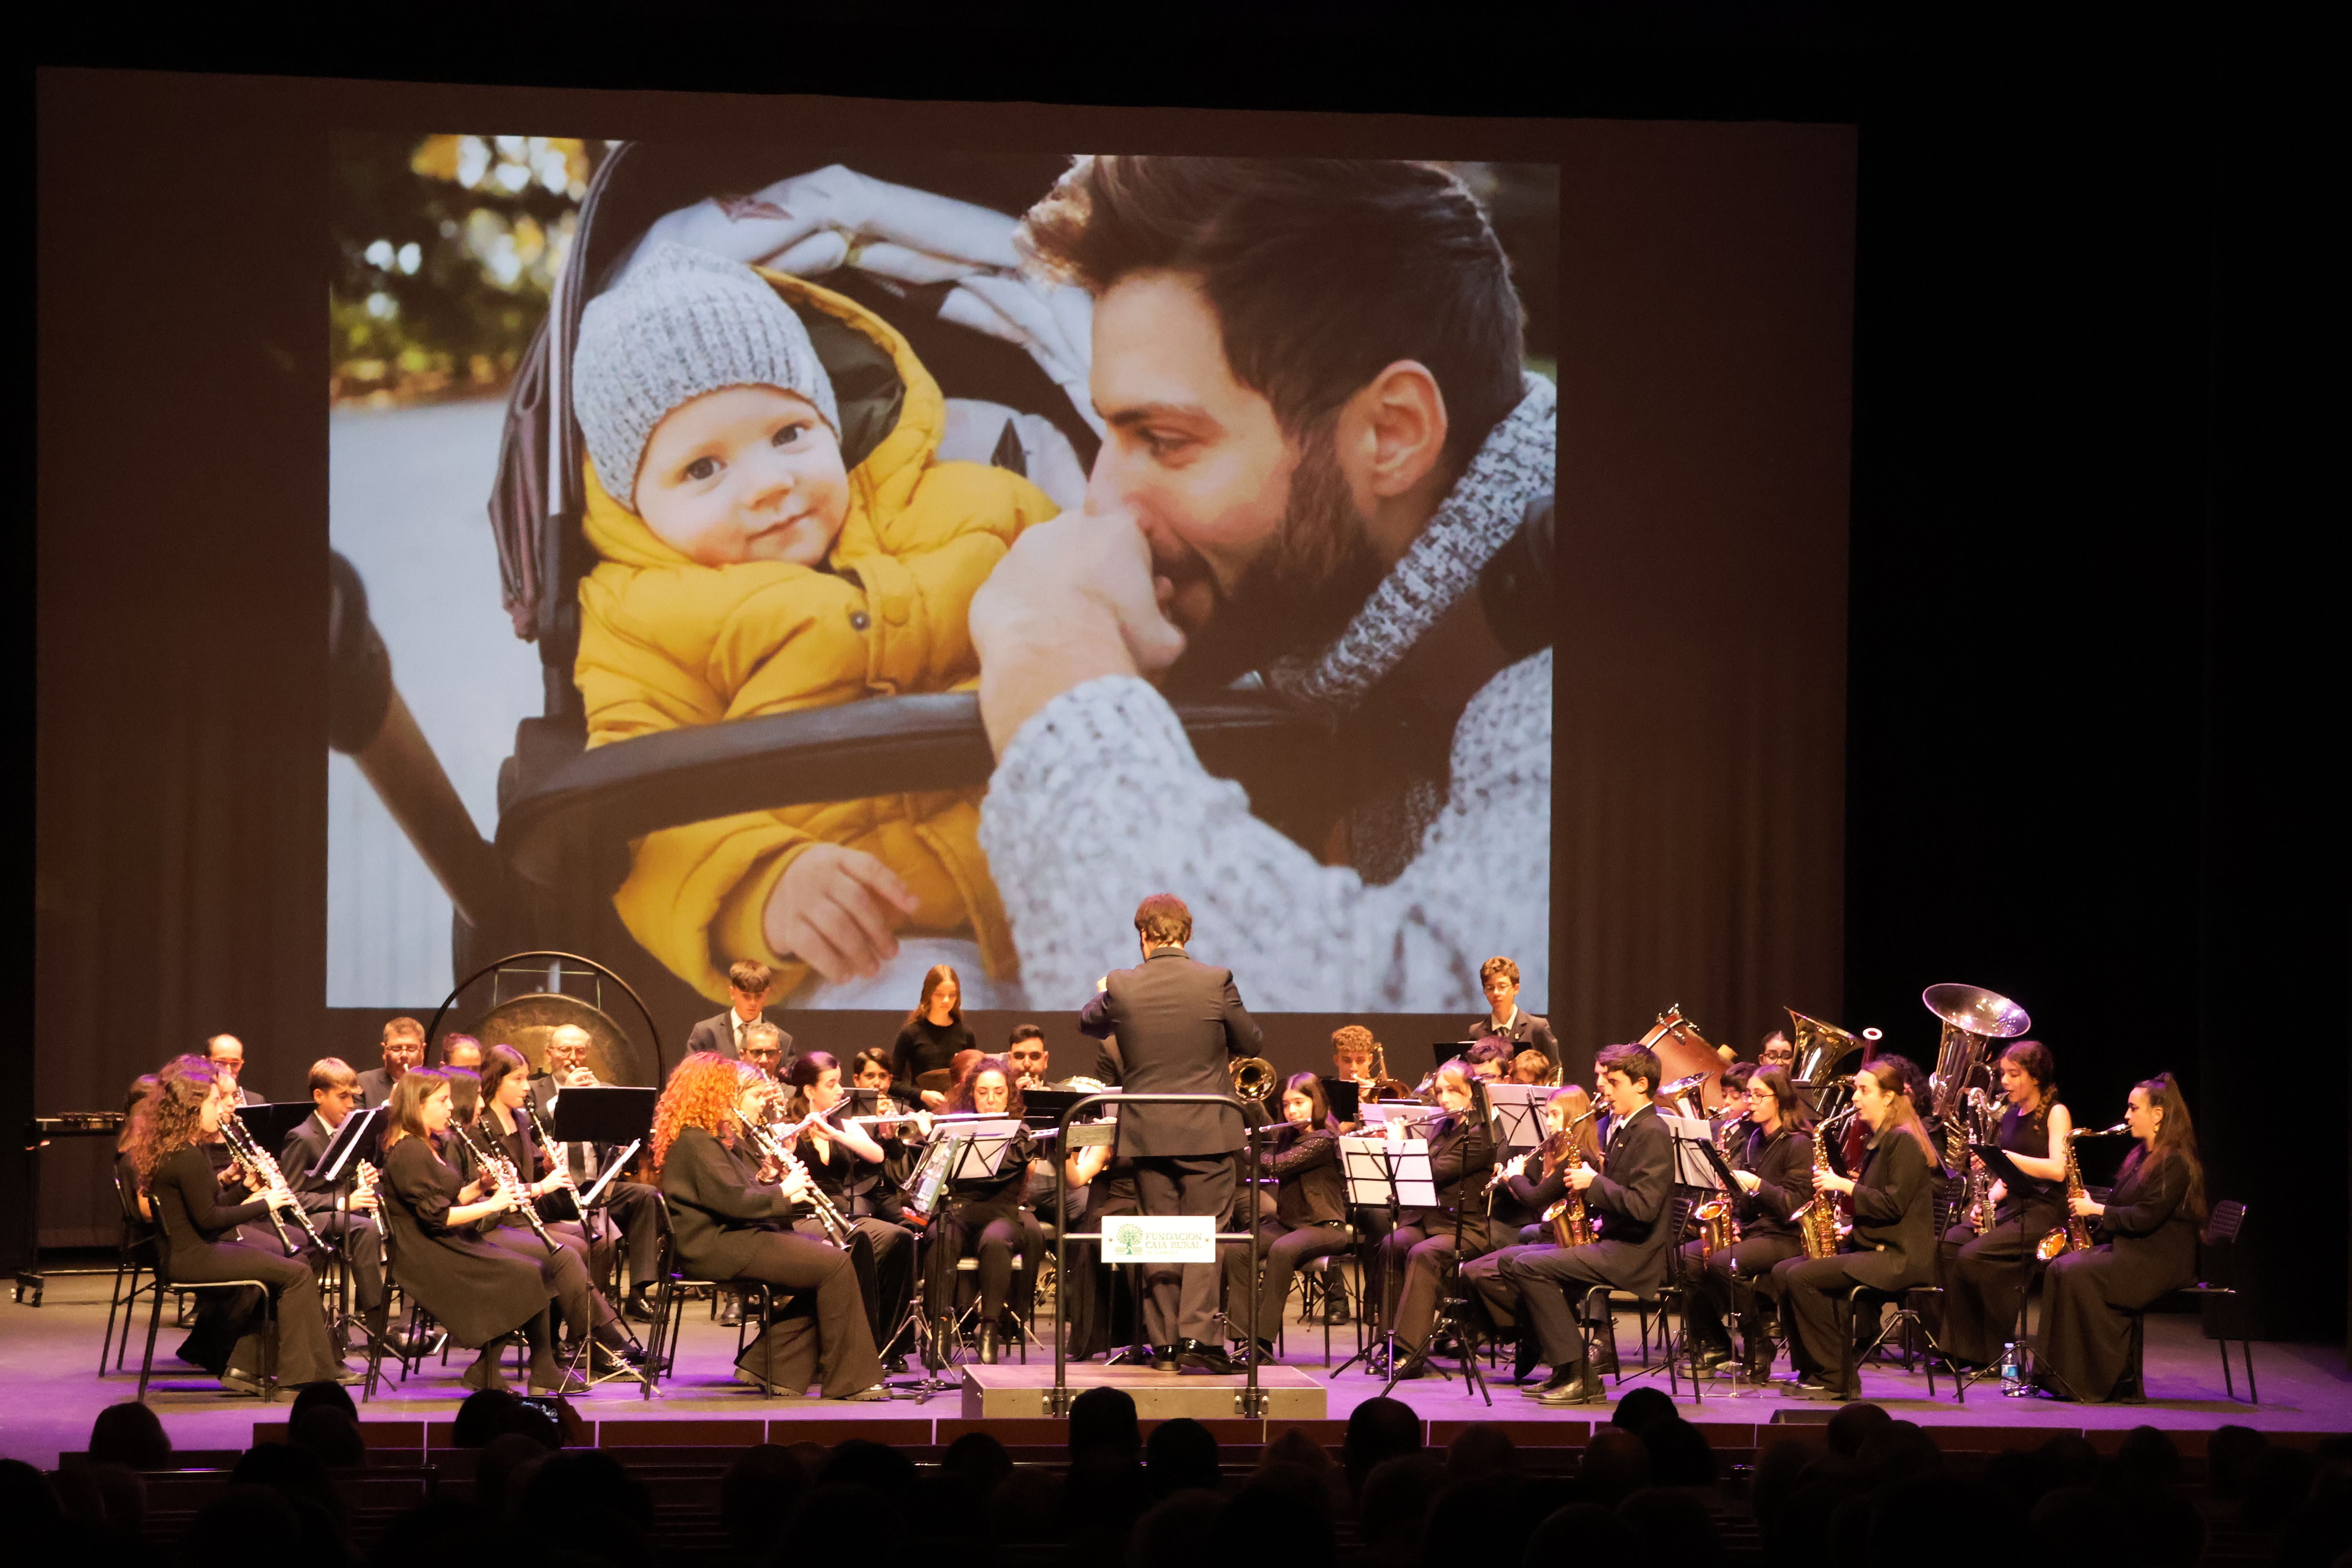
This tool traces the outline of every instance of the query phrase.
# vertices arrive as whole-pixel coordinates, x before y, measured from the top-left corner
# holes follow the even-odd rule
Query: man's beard
[[[1291,475],[1282,523],[1273,542],[1248,566],[1231,593],[1220,591],[1209,619],[1188,636],[1186,651],[1171,668],[1165,684],[1172,695],[1202,695],[1225,689],[1240,677],[1284,655],[1317,650],[1337,638],[1386,574],[1336,459],[1335,421],[1324,420],[1302,437],[1300,458]]]

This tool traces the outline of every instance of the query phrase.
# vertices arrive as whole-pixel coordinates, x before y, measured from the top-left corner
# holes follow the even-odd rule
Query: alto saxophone
[[[2045,1264],[2068,1253],[2085,1250],[2092,1246],[2087,1222],[2073,1209],[2074,1201],[2084,1195],[2073,1134],[2067,1142],[2064,1166],[2065,1195],[2067,1205],[2065,1223],[2042,1237],[2036,1248],[2036,1257]]]
[[[1702,1257],[1739,1245],[1743,1236],[1737,1214],[1738,1193],[1727,1190],[1703,1202],[1692,1211],[1692,1217],[1698,1226]],[[1748,1121],[1745,1117],[1727,1121],[1715,1133],[1717,1149],[1728,1163],[1731,1129]]]
[[[1835,1173],[1826,1153],[1831,1138],[1830,1123],[1824,1122],[1815,1128],[1812,1172],[1815,1184],[1814,1195],[1791,1216],[1798,1227],[1808,1259],[1821,1259],[1837,1255],[1843,1238],[1834,1192],[1821,1185],[1822,1178]]]
[[[1563,1197],[1548,1206],[1541,1217],[1552,1229],[1556,1243],[1563,1248],[1592,1245],[1595,1240],[1594,1227],[1581,1192],[1571,1185]],[[1563,1159],[1568,1170],[1582,1168],[1586,1163],[1580,1149],[1570,1134]]]

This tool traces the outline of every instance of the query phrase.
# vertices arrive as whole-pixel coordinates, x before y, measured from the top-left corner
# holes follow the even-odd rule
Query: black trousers
[[[1344,1226],[1312,1225],[1292,1229],[1276,1221],[1258,1227],[1260,1275],[1255,1296],[1255,1318],[1254,1328],[1249,1312],[1253,1297],[1248,1274],[1250,1248],[1246,1241],[1220,1244],[1221,1260],[1224,1272],[1228,1320],[1235,1334],[1273,1340],[1279,1329],[1291,1284],[1300,1265],[1311,1259],[1346,1252],[1351,1245]]]
[[[1759,1343],[1760,1314],[1758,1306],[1758,1287],[1780,1261],[1802,1255],[1802,1243],[1794,1236],[1748,1236],[1735,1246],[1702,1255],[1699,1242],[1685,1243],[1680,1252],[1681,1275],[1689,1288],[1690,1331],[1699,1344],[1713,1348],[1729,1348],[1727,1321],[1737,1317],[1744,1346],[1752,1348]]]
[[[911,1301],[915,1278],[916,1243],[914,1233],[900,1226],[872,1217],[852,1219],[851,1259],[875,1342],[878,1348],[896,1331]],[[794,1233],[824,1240],[824,1226],[812,1215],[793,1221]]]
[[[1496,1256],[1495,1268],[1501,1280],[1514,1288],[1528,1321],[1538,1334],[1540,1361],[1559,1373],[1580,1371],[1585,1362],[1585,1347],[1577,1315],[1584,1296],[1592,1286],[1612,1284],[1601,1267],[1599,1246],[1570,1248],[1541,1246],[1506,1248]]]
[[[1433,1322],[1443,1271],[1455,1255],[1455,1232],[1451,1223],[1433,1217],[1423,1224],[1402,1225],[1383,1238],[1381,1270],[1384,1279],[1402,1278],[1395,1314],[1395,1331],[1400,1348],[1417,1353],[1426,1347]],[[1462,1236],[1463,1250],[1474,1258],[1486,1249],[1486,1231],[1482,1226],[1466,1227]]]
[[[342,1367],[331,1350],[316,1277],[301,1258],[288,1258],[274,1243],[267,1247],[227,1243],[212,1245],[171,1256],[170,1277],[176,1283],[193,1284],[242,1279],[259,1279],[277,1302],[278,1333],[277,1376],[286,1385],[333,1379]],[[248,1288],[236,1293],[219,1319],[221,1336],[236,1335],[226,1369],[257,1377],[263,1369],[264,1290]],[[217,1374],[222,1367],[207,1366]]]
[[[1139,1213],[1148,1215],[1224,1215],[1233,1206],[1234,1174],[1231,1155],[1218,1154],[1139,1157],[1135,1163]],[[1161,1265],[1145,1269],[1143,1302],[1146,1331],[1153,1345],[1169,1345],[1182,1338],[1209,1342],[1214,1339],[1220,1268],[1214,1261],[1177,1266]]]
[[[1871,1254],[1848,1252],[1816,1260],[1798,1256],[1776,1265],[1769,1279],[1780,1304],[1791,1363],[1801,1372],[1832,1379],[1842,1375],[1853,1347],[1854,1330],[1849,1307],[1850,1292],[1864,1280],[1855,1278],[1854,1268]],[[1910,1286],[1928,1283],[1926,1269],[1884,1288],[1894,1295]]]
[[[500,1248],[536,1264],[551,1293],[566,1335],[575,1342],[613,1321],[614,1315],[603,1296],[592,1286],[587,1263],[588,1245],[584,1235],[574,1222],[557,1222],[546,1226],[558,1248],[551,1255],[527,1224],[494,1226],[484,1238]]]
[[[733,1277],[786,1288],[799,1294],[746,1350],[736,1364],[788,1394],[803,1393],[813,1381],[821,1383],[824,1396],[838,1398],[867,1389],[881,1380],[882,1371],[850,1256],[829,1244],[785,1232],[769,1231],[754,1235]]]
[[[634,1291],[648,1290],[656,1282],[662,1224],[659,1192],[653,1186],[615,1178],[596,1207],[598,1241],[590,1258],[593,1280],[611,1279],[618,1253],[625,1246],[630,1288]],[[577,1215],[568,1194],[557,1193],[540,1200],[542,1215],[576,1222]]]
[[[1029,1315],[1038,1268],[1045,1253],[1044,1231],[1036,1218],[1026,1211],[991,1211],[950,1216],[935,1244],[926,1297],[931,1317],[941,1316],[958,1305],[954,1265],[964,1257],[977,1258],[974,1304],[982,1321],[1002,1319],[1010,1304],[1024,1319]]]
[[[2002,1343],[2017,1334],[2017,1319],[2034,1266],[2032,1254],[2043,1234],[2030,1226],[2022,1229],[2013,1218],[1979,1236],[1964,1226],[1955,1226],[1945,1235],[1947,1279],[1941,1343],[1953,1356],[1988,1366],[1999,1359]]]
[[[364,1212],[325,1211],[310,1213],[310,1222],[331,1245],[344,1236],[349,1237],[340,1248],[349,1264],[353,1305],[363,1313],[381,1310],[386,1303],[382,1234],[374,1218]],[[330,1258],[310,1248],[305,1255],[316,1274],[322,1276],[331,1264]]]

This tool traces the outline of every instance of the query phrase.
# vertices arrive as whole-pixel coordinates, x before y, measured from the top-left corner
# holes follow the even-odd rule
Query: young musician
[[[1770,1342],[1759,1322],[1754,1285],[1783,1260],[1801,1256],[1804,1247],[1791,1216],[1813,1194],[1811,1118],[1784,1068],[1769,1067],[1745,1075],[1746,1117],[1731,1125],[1728,1163],[1739,1190],[1734,1207],[1742,1238],[1730,1247],[1706,1252],[1701,1240],[1685,1243],[1682,1249],[1683,1275],[1690,1286],[1691,1332],[1699,1344],[1699,1363],[1704,1370],[1719,1365],[1732,1354],[1725,1317],[1736,1311],[1752,1373],[1759,1381],[1769,1374]]]
[[[933,1316],[944,1315],[952,1298],[952,1265],[966,1254],[977,1256],[978,1352],[982,1363],[994,1364],[1003,1338],[1020,1331],[1018,1324],[1005,1320],[1009,1300],[1029,1300],[1045,1244],[1040,1222],[1024,1207],[1031,1151],[1027,1128],[1022,1127],[998,1166],[999,1176],[987,1183],[957,1180],[935,1223],[931,1278],[927,1296]],[[968,1068],[947,1099],[947,1113],[1020,1118],[1024,1100],[1003,1058],[982,1057]]]
[[[1464,1280],[1480,1292],[1489,1318],[1498,1331],[1509,1333],[1518,1330],[1517,1292],[1501,1280],[1498,1261],[1512,1247],[1551,1247],[1558,1245],[1552,1227],[1542,1219],[1545,1210],[1565,1191],[1564,1180],[1553,1182],[1572,1147],[1588,1163],[1598,1167],[1601,1154],[1591,1096],[1575,1084],[1555,1089],[1543,1107],[1548,1137],[1538,1149],[1496,1171],[1499,1182],[1491,1194],[1491,1229],[1502,1247],[1463,1265]],[[1538,1345],[1532,1330],[1519,1334],[1516,1380],[1523,1382],[1534,1365]],[[1538,1201],[1548,1187],[1555,1193],[1555,1200]]]
[[[163,1276],[185,1284],[246,1279],[263,1280],[278,1305],[278,1381],[288,1385],[317,1381],[360,1382],[331,1352],[316,1279],[307,1263],[274,1245],[247,1244],[234,1236],[238,1226],[297,1205],[292,1193],[232,1165],[232,1182],[223,1182],[202,1146],[234,1111],[234,1083],[199,1057],[181,1056],[163,1068],[150,1113],[141,1120],[128,1154],[161,1233]],[[259,1394],[265,1320],[260,1291],[239,1291],[212,1344],[232,1339],[234,1348],[222,1362],[202,1363],[231,1393]]]
[[[1674,1172],[1673,1141],[1652,1103],[1661,1070],[1655,1054],[1637,1045],[1617,1045],[1602,1050],[1598,1064],[1603,1096],[1613,1114],[1600,1165],[1562,1163],[1528,1196],[1541,1207],[1572,1191],[1580,1193],[1601,1234],[1593,1245],[1570,1247],[1526,1247],[1505,1249],[1494,1267],[1500,1282],[1517,1291],[1541,1361],[1553,1369],[1547,1382],[1523,1393],[1548,1407],[1580,1404],[1603,1397],[1604,1388],[1587,1361],[1578,1315],[1590,1287],[1602,1285],[1648,1295],[1663,1283],[1672,1259],[1665,1221]]]
[[[870,1282],[860,1273],[877,1345],[886,1344],[904,1317],[912,1298],[915,1280],[915,1235],[903,1225],[868,1214],[857,1215],[854,1194],[878,1178],[887,1157],[886,1148],[863,1127],[842,1115],[849,1101],[837,1059],[828,1052],[811,1050],[796,1058],[785,1079],[793,1094],[786,1113],[793,1122],[805,1124],[793,1147],[817,1185],[870,1249]],[[823,1235],[823,1228],[813,1214],[793,1219],[793,1229],[804,1235]]]
[[[1520,970],[1509,957],[1495,956],[1481,964],[1482,987],[1489,1004],[1489,1015],[1471,1022],[1472,1038],[1492,1037],[1538,1051],[1550,1062],[1557,1064],[1560,1058],[1557,1041],[1547,1019],[1520,1010],[1516,1003],[1520,985]]]
[[[326,1237],[348,1237],[343,1248],[358,1314],[370,1334],[382,1339],[388,1331],[382,1232],[374,1215],[376,1205],[373,1184],[362,1178],[356,1155],[332,1185],[310,1174],[358,1104],[358,1075],[341,1058],[330,1057],[313,1062],[307,1078],[315,1112],[290,1131],[278,1158],[282,1174],[317,1230]]]
[[[578,1393],[585,1384],[565,1373],[554,1358],[550,1301],[552,1291],[538,1265],[480,1238],[474,1226],[511,1208],[511,1194],[487,1177],[467,1181],[439,1154],[435,1143],[449,1130],[454,1111],[450,1069],[409,1068],[393,1089],[380,1193],[380,1208],[394,1244],[394,1277],[415,1300],[430,1311],[457,1344],[478,1348],[478,1359],[463,1376],[467,1387],[509,1388],[499,1365],[503,1350],[520,1334],[530,1348],[529,1387],[534,1393]]]
[[[2043,1237],[2064,1223],[2064,1158],[2072,1132],[2071,1114],[2057,1100],[2053,1054],[2039,1040],[2021,1039],[2008,1046],[1998,1059],[1998,1074],[2007,1106],[1993,1141],[2030,1180],[2020,1192],[1997,1180],[1990,1190],[1995,1207],[1990,1226],[1980,1236],[1958,1224],[1943,1238],[1954,1249],[1948,1282],[1941,1342],[1954,1359],[1988,1366],[1999,1358],[2002,1342],[2016,1334],[2028,1259]]]
[[[1425,1373],[1442,1270],[1455,1254],[1457,1215],[1462,1258],[1475,1258],[1491,1248],[1484,1194],[1494,1163],[1493,1142],[1486,1128],[1476,1115],[1472,1067],[1458,1058],[1439,1068],[1433,1088],[1442,1113],[1428,1135],[1429,1159],[1439,1207],[1412,1214],[1381,1243],[1384,1279],[1402,1279],[1395,1317],[1398,1362],[1387,1371],[1400,1380]],[[1388,1124],[1401,1133],[1402,1123]]]
[[[2129,1330],[2117,1310],[2137,1310],[2196,1279],[2198,1233],[2208,1213],[2203,1177],[2189,1109],[2173,1076],[2162,1072],[2129,1091],[2126,1126],[2137,1142],[2104,1205],[2082,1195],[2072,1202],[2073,1213],[2095,1220],[2105,1239],[2088,1249],[2064,1255],[2051,1262],[2045,1278],[2042,1316],[2035,1345],[2036,1382],[2057,1397],[2098,1403],[2114,1397],[2126,1372]]]
[[[486,1239],[538,1265],[556,1296],[566,1337],[575,1345],[589,1340],[596,1372],[620,1372],[634,1349],[619,1328],[613,1309],[590,1280],[586,1234],[575,1221],[542,1219],[540,1227],[532,1227],[518,1209],[500,1214]],[[524,1110],[529,1100],[528,1064],[512,1047],[499,1043],[488,1048],[482,1071],[480,1111],[458,1139],[461,1149],[503,1159],[524,1184],[522,1198],[535,1208],[563,1188],[564,1175],[547,1163]],[[541,1227],[557,1245],[551,1252],[538,1233]],[[477,1158],[474,1173],[483,1173]]]
[[[1286,1080],[1282,1096],[1283,1124],[1262,1138],[1258,1172],[1277,1181],[1274,1217],[1259,1226],[1258,1258],[1263,1270],[1253,1299],[1248,1273],[1250,1251],[1247,1242],[1228,1242],[1219,1245],[1225,1273],[1226,1309],[1238,1343],[1255,1333],[1261,1361],[1274,1358],[1273,1342],[1295,1273],[1302,1262],[1347,1251],[1347,1205],[1338,1152],[1338,1131],[1319,1078],[1302,1072]]]
[[[972,1049],[975,1040],[961,1016],[960,981],[952,967],[941,963],[928,970],[918,1004],[902,1026],[893,1047],[893,1096],[908,1105],[940,1111],[946,1107],[949,1089],[961,1073],[955,1062],[960,1053]]]
[[[675,1219],[675,1242],[680,1268],[699,1279],[759,1280],[814,1297],[814,1312],[790,1311],[772,1321],[737,1361],[737,1380],[774,1392],[800,1395],[813,1380],[821,1382],[825,1397],[860,1402],[882,1400],[881,1368],[850,1258],[840,1248],[790,1231],[788,1218],[809,1187],[805,1172],[773,1172],[749,1152],[745,1127],[763,1115],[768,1088],[759,1073],[713,1051],[689,1055],[673,1073],[656,1109],[651,1152]]]
[[[663,1226],[659,1194],[652,1185],[617,1178],[606,1183],[597,1205],[604,1217],[603,1234],[591,1249],[592,1278],[602,1279],[612,1276],[614,1230],[625,1243],[631,1288],[626,1314],[649,1322]],[[552,1138],[562,1095],[566,1089],[603,1087],[587,1060],[593,1041],[585,1028],[563,1024],[550,1032],[543,1048],[543,1072],[529,1079],[530,1102]],[[545,1153],[566,1163],[574,1184],[583,1194],[589,1192],[625,1147],[572,1142],[554,1143]],[[552,1217],[585,1221],[566,1194],[551,1194],[541,1211]]]
[[[1870,1132],[1859,1176],[1816,1175],[1816,1200],[1826,1202],[1829,1192],[1850,1195],[1853,1205],[1852,1232],[1838,1255],[1819,1259],[1794,1256],[1774,1267],[1769,1289],[1781,1302],[1791,1361],[1801,1375],[1785,1392],[1801,1397],[1849,1400],[1858,1396],[1854,1387],[1843,1386],[1851,1342],[1846,1303],[1856,1284],[1892,1293],[1933,1279],[1933,1194],[1941,1169],[1915,1106],[1915,1095],[1926,1092],[1926,1077],[1907,1058],[1883,1055],[1855,1074],[1853,1105]]]

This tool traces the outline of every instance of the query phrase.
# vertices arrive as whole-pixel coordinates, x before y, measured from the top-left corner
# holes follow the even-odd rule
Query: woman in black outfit
[[[2130,1324],[2121,1311],[2137,1310],[2196,1279],[2198,1236],[2208,1209],[2189,1109],[2171,1074],[2160,1074],[2131,1089],[2125,1120],[2138,1146],[2127,1156],[2105,1204],[2077,1197],[2073,1212],[2097,1220],[2105,1240],[2085,1250],[2065,1254],[2049,1264],[2036,1354],[2036,1382],[2055,1396],[2096,1403],[2115,1397],[2126,1373]]]
[[[902,1027],[893,1047],[893,1096],[905,1105],[938,1111],[946,1109],[950,1077],[930,1078],[930,1087],[923,1087],[927,1075],[951,1075],[957,1054],[974,1048],[973,1037],[961,1017],[960,981],[950,965],[934,965],[926,974],[919,1003]]]
[[[1940,1169],[1915,1107],[1915,1094],[1926,1091],[1925,1075],[1906,1058],[1885,1056],[1866,1064],[1854,1077],[1853,1110],[1870,1130],[1859,1176],[1817,1175],[1814,1202],[1829,1203],[1831,1194],[1850,1194],[1853,1207],[1852,1232],[1839,1254],[1819,1259],[1794,1256],[1773,1268],[1769,1289],[1781,1302],[1791,1361],[1801,1375],[1784,1392],[1801,1397],[1848,1400],[1858,1396],[1853,1389],[1841,1386],[1851,1349],[1847,1296],[1857,1284],[1889,1293],[1932,1281],[1934,1258],[1932,1200]]]
[[[1990,1190],[1995,1205],[1991,1226],[1979,1236],[1960,1223],[1946,1233],[1943,1244],[1951,1249],[1941,1342],[1956,1360],[1989,1366],[1999,1358],[2002,1342],[2015,1334],[2032,1256],[2043,1236],[2064,1224],[2064,1154],[2072,1131],[2071,1114],[2056,1099],[2053,1059],[2046,1046],[2026,1038],[2009,1045],[1996,1065],[2007,1106],[1994,1140],[2030,1181],[2018,1192],[1997,1181]]]
[[[882,1371],[849,1255],[830,1244],[792,1232],[788,1219],[808,1188],[805,1174],[773,1172],[742,1150],[745,1125],[761,1118],[772,1082],[756,1069],[712,1052],[689,1054],[673,1073],[656,1109],[651,1152],[671,1215],[678,1264],[694,1278],[755,1280],[799,1292],[737,1360],[737,1380],[771,1392],[799,1395],[818,1380],[827,1398],[879,1402]]]
[[[202,1058],[184,1055],[165,1066],[149,1114],[142,1119],[128,1155],[161,1233],[163,1273],[175,1282],[192,1284],[245,1279],[262,1280],[278,1304],[278,1381],[288,1385],[323,1381],[360,1382],[331,1352],[318,1285],[307,1263],[273,1245],[245,1245],[235,1234],[238,1226],[298,1205],[291,1192],[235,1169],[226,1182],[215,1171],[204,1145],[235,1109],[233,1083]],[[194,1353],[217,1357],[222,1342],[234,1345],[224,1359],[199,1362],[234,1393],[260,1393],[264,1315],[261,1291],[247,1289],[224,1308],[219,1332],[205,1344],[191,1342]]]
[[[1260,1225],[1258,1257],[1263,1271],[1256,1289],[1255,1329],[1261,1361],[1274,1359],[1274,1340],[1296,1271],[1305,1261],[1346,1251],[1351,1244],[1346,1229],[1347,1207],[1339,1155],[1338,1132],[1318,1076],[1302,1072],[1287,1079],[1281,1098],[1284,1123],[1262,1140],[1258,1173],[1277,1179],[1274,1218]],[[1228,1313],[1236,1342],[1244,1345],[1251,1331],[1248,1243],[1221,1243]]]
[[[1454,1258],[1458,1215],[1461,1258],[1475,1258],[1491,1248],[1485,1195],[1495,1158],[1488,1129],[1475,1117],[1471,1067],[1457,1058],[1437,1070],[1433,1090],[1442,1112],[1427,1140],[1438,1208],[1409,1212],[1403,1223],[1381,1240],[1381,1258],[1383,1282],[1403,1279],[1394,1319],[1399,1362],[1392,1370],[1374,1364],[1375,1376],[1390,1371],[1400,1380],[1424,1374],[1442,1270]]]
[[[915,1234],[894,1220],[858,1212],[860,1193],[871,1193],[880,1181],[887,1152],[883,1144],[841,1114],[848,1103],[837,1058],[822,1050],[800,1054],[787,1071],[785,1083],[793,1092],[787,1113],[795,1123],[817,1114],[796,1140],[794,1153],[806,1165],[814,1183],[870,1250],[870,1266],[861,1269],[860,1283],[876,1343],[886,1346],[902,1321],[914,1293]],[[803,1235],[823,1235],[823,1227],[813,1212],[793,1222],[793,1229]]]
[[[436,1150],[454,1114],[450,1068],[410,1068],[393,1089],[379,1199],[393,1248],[393,1278],[439,1321],[457,1343],[480,1351],[463,1381],[473,1389],[509,1387],[499,1367],[501,1353],[518,1333],[530,1345],[529,1385],[533,1393],[572,1393],[585,1385],[564,1373],[554,1358],[549,1287],[539,1265],[481,1238],[474,1227],[510,1209],[512,1198],[498,1183],[482,1178],[467,1181]]]
[[[1021,1331],[1004,1319],[1010,1300],[1028,1301],[1045,1245],[1042,1226],[1024,1205],[1032,1151],[1026,1127],[1022,1127],[998,1166],[999,1176],[987,1183],[958,1182],[936,1218],[926,1293],[927,1309],[935,1319],[949,1314],[953,1302],[954,1264],[965,1255],[977,1256],[978,1352],[982,1363],[994,1363],[1002,1339]],[[1007,1062],[1000,1057],[984,1057],[971,1064],[949,1098],[948,1113],[1020,1118],[1024,1100]]]
[[[1692,1333],[1698,1343],[1701,1368],[1712,1368],[1729,1359],[1731,1347],[1725,1319],[1736,1311],[1751,1370],[1759,1381],[1769,1373],[1771,1341],[1759,1328],[1755,1286],[1782,1261],[1801,1256],[1804,1247],[1790,1216],[1813,1195],[1811,1119],[1785,1068],[1769,1066],[1750,1075],[1746,1085],[1748,1117],[1734,1129],[1728,1163],[1740,1190],[1734,1207],[1742,1238],[1731,1247],[1706,1253],[1698,1240],[1682,1247],[1684,1277],[1691,1285]]]
[[[554,1296],[565,1338],[576,1347],[583,1338],[590,1342],[595,1370],[601,1374],[623,1371],[631,1347],[605,1298],[593,1286],[588,1263],[592,1248],[583,1226],[572,1221],[542,1221],[558,1246],[551,1253],[517,1207],[500,1213],[483,1238],[533,1264]],[[529,1065],[510,1045],[490,1046],[480,1071],[480,1110],[470,1124],[463,1127],[453,1151],[462,1173],[472,1179],[487,1173],[474,1150],[504,1158],[522,1178],[528,1198],[536,1201],[563,1189],[563,1177],[544,1156],[524,1109],[529,1100]]]

